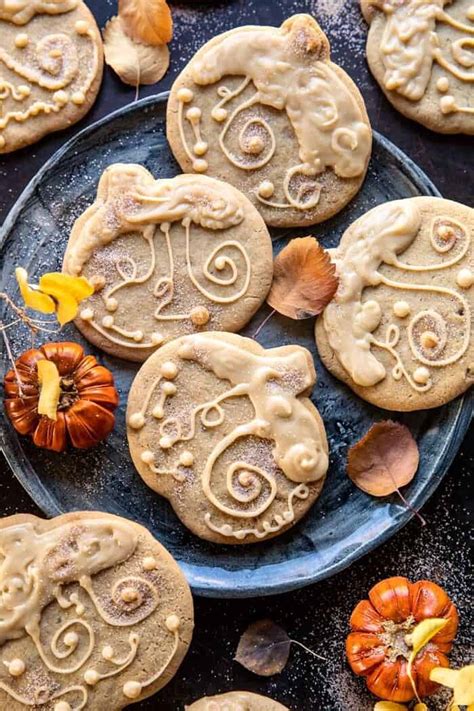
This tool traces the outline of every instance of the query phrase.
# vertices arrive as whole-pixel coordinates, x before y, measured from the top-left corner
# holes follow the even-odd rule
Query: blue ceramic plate
[[[387,539],[409,520],[412,514],[395,498],[373,499],[355,488],[345,474],[346,451],[376,420],[386,418],[388,414],[365,403],[325,371],[315,351],[312,320],[297,322],[275,316],[260,334],[259,341],[266,347],[290,343],[302,344],[314,354],[319,380],[313,398],[324,420],[330,444],[331,460],[328,477],[321,497],[302,522],[285,534],[265,543],[238,547],[218,546],[201,541],[184,529],[167,502],[147,488],[132,466],[125,435],[125,411],[128,389],[138,367],[95,351],[72,326],[66,327],[61,337],[79,341],[113,370],[121,396],[116,428],[107,441],[92,451],[73,451],[59,455],[36,449],[28,439],[19,438],[7,422],[3,422],[3,449],[13,471],[39,506],[50,516],[77,509],[105,510],[144,523],[180,562],[195,593],[208,596],[241,597],[270,594],[297,588],[334,574]],[[34,278],[45,271],[59,269],[69,233],[75,218],[93,201],[99,176],[113,162],[142,162],[156,177],[170,177],[180,171],[167,146],[165,134],[166,94],[138,102],[114,113],[78,134],[52,157],[24,191],[5,223],[0,236],[2,273],[1,290],[15,296],[14,267],[22,264]],[[427,177],[390,142],[376,133],[372,158],[365,184],[352,204],[336,217],[313,230],[325,246],[335,246],[348,225],[367,210],[384,201],[419,195],[439,195]],[[395,417],[406,423],[417,438],[421,454],[421,467],[405,494],[414,507],[420,507],[434,491],[448,467],[468,427],[471,407],[469,395],[439,409]],[[10,331],[14,350],[19,353],[30,345],[29,336],[22,329]],[[294,235],[308,233],[308,229],[273,232],[275,253]],[[243,333],[251,335],[269,310],[264,306]]]

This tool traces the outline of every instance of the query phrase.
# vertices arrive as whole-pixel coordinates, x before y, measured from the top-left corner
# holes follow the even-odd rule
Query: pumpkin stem
[[[76,401],[78,399],[79,395],[77,388],[75,384],[74,378],[70,376],[67,376],[60,379],[60,395],[59,399],[58,410],[62,410],[70,408]]]

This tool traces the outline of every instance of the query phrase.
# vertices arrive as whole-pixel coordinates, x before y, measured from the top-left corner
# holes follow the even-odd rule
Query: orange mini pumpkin
[[[78,448],[88,448],[95,445],[106,437],[113,428],[115,420],[114,411],[118,403],[118,394],[114,386],[113,376],[108,369],[98,363],[94,356],[84,354],[83,348],[79,344],[71,342],[47,343],[38,349],[31,349],[22,354],[15,363],[21,385],[21,393],[15,372],[11,369],[6,375],[4,384],[6,393],[5,408],[14,427],[20,434],[30,435],[37,446],[59,452],[64,451],[69,443]],[[38,379],[38,361],[47,359],[56,365],[60,378],[60,391],[56,421],[38,413],[40,386]]]
[[[451,649],[458,625],[458,615],[455,607],[443,589],[434,583],[424,580],[412,584],[405,577],[392,577],[379,582],[369,591],[369,600],[359,601],[350,618],[351,632],[346,639],[346,653],[351,668],[358,675],[365,676],[369,690],[381,699],[397,702],[405,702],[415,698],[414,690],[407,673],[408,660],[411,652],[409,635],[417,624],[426,619],[435,618],[447,618],[448,622],[417,655],[413,664],[412,673],[419,697],[427,696],[437,690],[438,685],[430,681],[429,674],[434,667],[448,667],[449,663],[446,655]]]

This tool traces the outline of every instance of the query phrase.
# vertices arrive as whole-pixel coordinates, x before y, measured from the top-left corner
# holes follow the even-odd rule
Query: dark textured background
[[[393,539],[334,578],[304,590],[272,598],[236,601],[196,600],[196,632],[191,651],[174,680],[160,694],[133,708],[162,711],[175,711],[202,695],[243,688],[271,695],[294,711],[370,711],[374,701],[365,691],[363,682],[352,675],[344,660],[344,642],[350,610],[375,582],[386,576],[400,574],[415,579],[427,577],[444,586],[457,604],[461,617],[461,626],[453,655],[454,665],[472,661],[472,570],[469,562],[472,513],[470,482],[474,451],[471,431],[441,486],[422,511],[428,523],[423,530],[415,519]],[[213,35],[241,24],[278,24],[293,12],[309,12],[315,15],[330,38],[333,59],[344,67],[363,92],[373,126],[392,140],[423,168],[445,197],[474,206],[474,140],[470,137],[437,135],[399,116],[390,106],[368,73],[364,57],[366,29],[355,0],[229,0],[225,2],[196,3],[191,0],[186,3],[172,3],[175,25],[170,69],[158,89],[167,89],[178,72],[201,44]],[[134,90],[120,83],[110,70],[106,68],[102,89],[94,108],[78,126],[45,139],[36,145],[0,159],[0,220],[4,217],[28,181],[51,154],[78,129],[133,100]],[[232,660],[240,634],[250,621],[269,616],[284,626],[292,637],[325,657],[326,661],[320,661],[295,645],[288,666],[280,676],[263,680],[247,672]],[[19,511],[40,513],[10,473],[5,462],[0,460],[0,497],[2,513],[6,515]],[[116,0],[87,0],[101,27],[115,11]],[[430,711],[445,708],[445,701],[441,698],[430,704]],[[140,97],[155,93],[157,87],[141,87]]]

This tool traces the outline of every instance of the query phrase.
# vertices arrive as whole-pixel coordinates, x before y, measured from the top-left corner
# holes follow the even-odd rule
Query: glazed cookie
[[[33,707],[53,711],[116,711],[154,693],[168,683],[177,670],[190,644],[193,626],[193,602],[188,585],[176,562],[144,527],[121,518],[104,513],[81,512],[63,515],[48,521],[29,515],[17,515],[0,520],[0,708],[18,711]]]
[[[186,707],[186,711],[288,711],[288,708],[269,698],[246,691],[234,691],[219,695],[203,698]]]
[[[300,14],[287,19],[280,28],[253,26],[240,27],[215,37],[198,51],[174,83],[168,103],[167,128],[169,144],[184,171],[204,173],[226,180],[244,192],[258,209],[268,224],[278,226],[297,226],[318,223],[337,213],[354,197],[363,182],[371,150],[371,129],[363,100],[357,88],[346,73],[330,60],[329,42],[311,15]]]
[[[317,346],[323,362],[334,375],[347,384],[362,398],[380,407],[397,411],[418,410],[442,405],[466,390],[474,380],[474,353],[471,329],[472,287],[474,283],[473,258],[474,210],[458,203],[434,197],[418,197],[381,204],[356,220],[346,231],[333,255],[340,281],[338,291],[316,323]]]
[[[474,78],[473,65],[474,7],[473,0],[370,0],[361,0],[363,14],[370,26],[367,45],[367,58],[371,71],[387,97],[397,110],[409,118],[419,122],[434,131],[442,133],[474,133]]]
[[[35,142],[47,133],[68,127],[83,117],[93,104],[99,90],[103,72],[103,56],[101,36],[92,14],[81,0],[0,0],[0,153],[7,153]]]
[[[310,352],[300,346],[286,346],[266,350],[253,340],[232,334],[209,333],[186,336],[169,343],[148,359],[137,374],[130,391],[127,412],[127,429],[131,455],[138,472],[149,486],[169,500],[178,516],[189,529],[202,538],[219,543],[246,543],[267,539],[282,532],[303,516],[320,493],[328,465],[328,450],[324,427],[318,412],[309,399],[316,377]]]
[[[136,361],[143,361],[164,342],[181,335],[206,330],[239,330],[253,315],[264,301],[271,284],[273,269],[271,240],[263,220],[247,199],[233,187],[206,176],[180,175],[172,179],[155,180],[146,169],[138,165],[115,164],[107,168],[100,179],[96,201],[78,219],[73,228],[65,255],[63,268],[66,273],[87,276],[97,287],[97,292],[84,303],[75,324],[91,342],[113,355]]]

